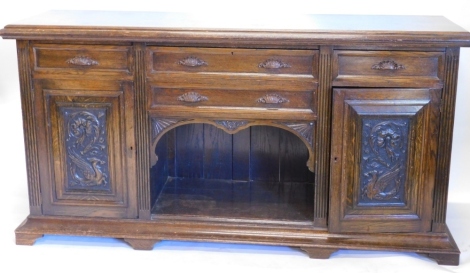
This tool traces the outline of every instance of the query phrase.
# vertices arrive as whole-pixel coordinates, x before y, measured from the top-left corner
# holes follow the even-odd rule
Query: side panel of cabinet
[[[137,203],[135,179],[133,178],[135,163],[133,124],[133,106],[134,98],[132,84],[109,81],[73,81],[35,80],[35,108],[39,117],[37,125],[38,141],[41,147],[40,156],[43,160],[40,165],[41,189],[44,215],[91,216],[106,217],[135,218],[137,214]]]
[[[436,156],[438,136],[439,106],[441,90],[429,89],[351,89],[333,89],[333,108],[330,203],[329,230],[333,232],[422,232],[431,231],[432,195],[436,171]]]

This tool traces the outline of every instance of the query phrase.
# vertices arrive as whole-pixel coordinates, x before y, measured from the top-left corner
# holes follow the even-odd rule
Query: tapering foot
[[[337,251],[339,249],[333,248],[326,248],[308,247],[301,247],[301,249],[307,253],[310,258],[315,259],[328,259],[331,255],[333,253]]]
[[[460,254],[455,253],[451,254],[445,253],[430,253],[426,255],[434,260],[440,265],[450,265],[455,266],[459,265],[459,262]]]
[[[16,233],[16,244],[19,245],[33,245],[37,239],[43,237],[43,234],[27,233],[28,234],[22,233]]]
[[[125,238],[124,237],[124,241],[128,243],[133,249],[138,250],[152,250],[155,243],[159,242],[160,240],[145,239]]]

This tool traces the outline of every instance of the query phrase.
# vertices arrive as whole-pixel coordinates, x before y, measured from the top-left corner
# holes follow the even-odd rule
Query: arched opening
[[[156,154],[158,159],[150,169],[152,213],[155,218],[161,217],[182,218],[215,218],[246,220],[313,222],[314,175],[305,164],[311,156],[305,142],[293,133],[278,127],[261,125],[250,126],[231,134],[213,125],[205,123],[189,123],[174,128],[162,134],[151,152]]]

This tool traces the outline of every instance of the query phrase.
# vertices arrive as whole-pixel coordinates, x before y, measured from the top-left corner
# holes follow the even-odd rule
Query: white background
[[[28,214],[28,201],[16,56],[15,42],[11,40],[0,40],[0,233],[0,272],[36,271],[41,272],[68,272],[155,271],[162,272],[203,271],[216,272],[221,271],[312,272],[414,272],[470,272],[470,184],[468,180],[470,173],[470,143],[470,49],[461,49],[461,55],[449,195],[448,224],[462,252],[460,267],[438,266],[426,257],[410,253],[350,251],[338,251],[328,260],[312,260],[299,250],[286,247],[278,247],[178,242],[163,242],[156,245],[153,251],[135,251],[117,239],[47,236],[37,241],[34,247],[16,246],[14,242],[14,230]],[[0,27],[51,9],[131,10],[228,13],[239,14],[242,21],[244,12],[270,14],[282,20],[284,14],[314,13],[321,14],[382,14],[405,15],[442,15],[470,31],[470,0],[414,1],[409,0],[375,1],[356,0],[352,1],[331,0],[325,1],[302,1],[298,0],[278,1],[240,0],[236,1],[180,0],[165,1],[155,0],[110,1],[86,0],[76,1],[27,0],[23,1],[3,1],[0,11]]]

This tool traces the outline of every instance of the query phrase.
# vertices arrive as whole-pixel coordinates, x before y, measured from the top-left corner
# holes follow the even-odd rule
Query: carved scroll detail
[[[152,141],[154,144],[153,149],[155,149],[155,145],[157,144],[159,138],[167,128],[171,126],[181,122],[188,121],[187,119],[177,119],[159,118],[153,117],[152,119],[151,117],[152,137],[153,141]],[[155,165],[158,160],[158,157],[156,153],[152,152],[151,154],[150,163],[151,166]]]
[[[408,125],[406,121],[402,120],[390,121],[380,121],[369,120],[364,121],[361,168],[362,202],[366,203],[371,200],[386,201],[388,200],[403,201],[403,187],[405,175],[407,152]]]
[[[68,183],[69,187],[77,189],[89,188],[108,189],[109,187],[107,179],[108,175],[108,166],[107,162],[108,158],[106,136],[106,130],[105,121],[106,109],[97,109],[93,111],[72,111],[69,109],[64,111],[65,113],[68,134],[66,140],[68,175],[69,179]]]
[[[291,129],[296,131],[311,145],[313,145],[313,137],[314,123],[312,122],[309,122],[305,123],[281,123],[283,124]]]
[[[203,96],[196,92],[188,92],[182,95],[177,98],[178,101],[190,102],[192,103],[197,102],[206,101],[209,99],[205,96]]]
[[[164,129],[172,125],[177,123],[182,120],[174,119],[156,118],[152,118],[152,120],[151,120],[153,131],[152,129],[154,139],[161,133],[162,133]]]
[[[268,94],[258,99],[257,100],[258,103],[271,104],[278,104],[285,103],[289,102],[289,100],[277,94]]]
[[[178,64],[189,67],[200,67],[198,66],[209,65],[205,61],[193,56],[189,56],[189,57],[183,59],[179,61],[178,60]]]
[[[258,65],[259,68],[272,69],[289,68],[292,66],[287,63],[285,63],[280,60],[272,59],[268,59]]]
[[[372,66],[371,69],[378,70],[400,70],[405,69],[405,66],[397,63],[395,61],[391,60],[384,60],[386,61],[379,62],[379,63]]]
[[[77,56],[73,58],[67,60],[66,63],[79,66],[92,66],[99,65],[99,62],[87,56]]]
[[[214,120],[215,123],[224,127],[229,131],[234,131],[238,129],[240,127],[244,126],[248,124],[248,121],[242,121],[224,120]]]

